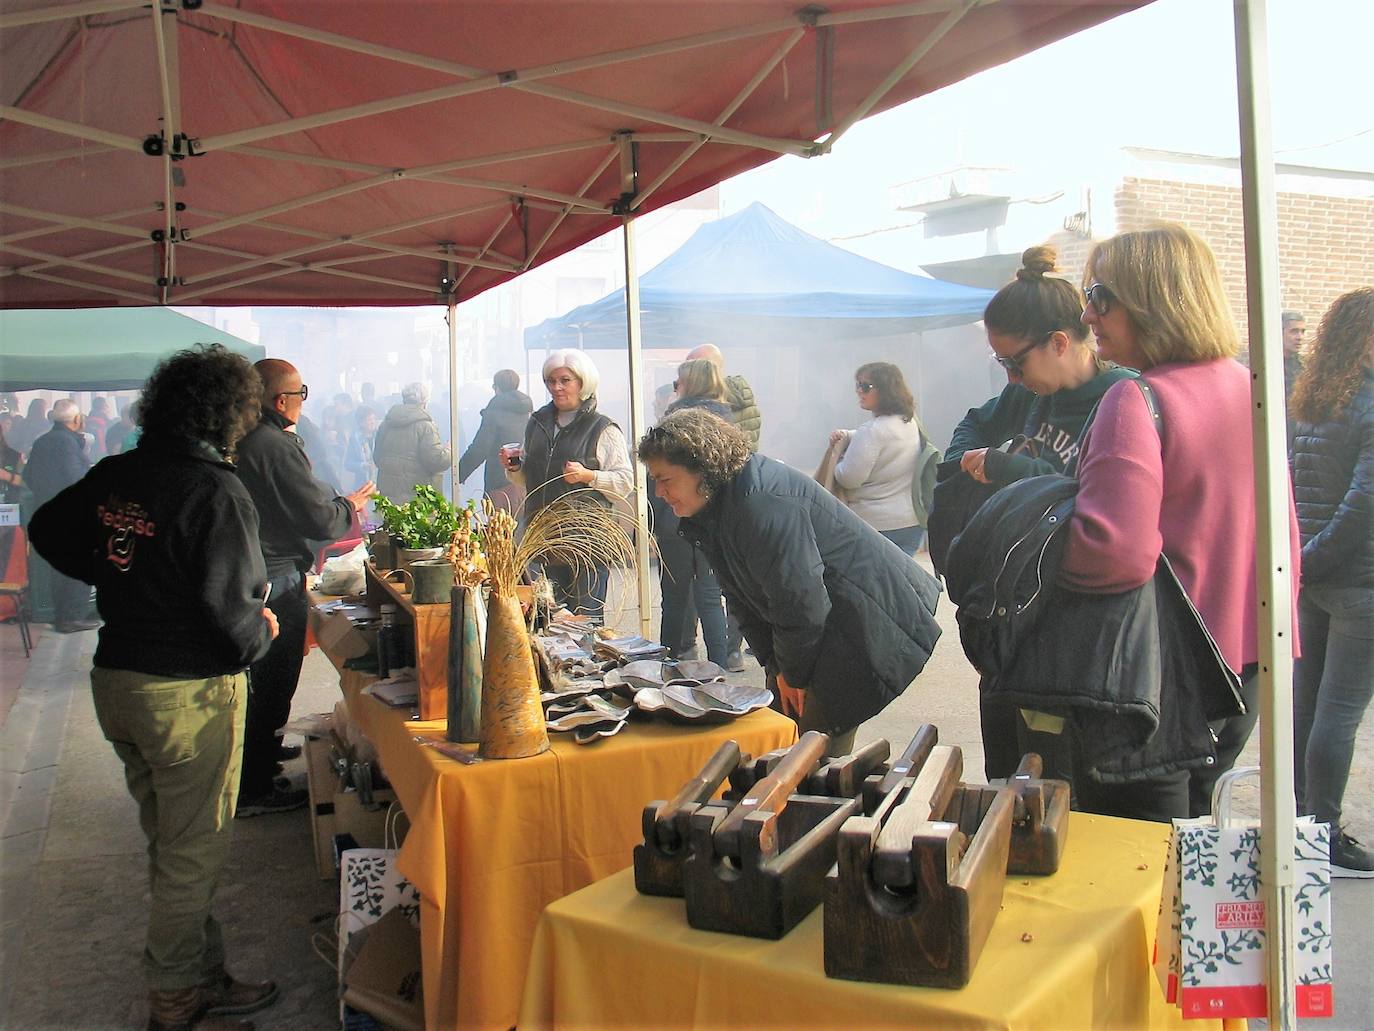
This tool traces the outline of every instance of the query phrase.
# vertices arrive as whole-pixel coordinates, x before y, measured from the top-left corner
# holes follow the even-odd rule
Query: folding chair
[[[29,578],[28,567],[28,543],[25,531],[19,527],[14,527],[9,560],[3,573],[7,578],[0,582],[0,598],[12,599],[15,610],[14,616],[19,628],[21,641],[26,659],[30,656],[32,647],[28,599]]]

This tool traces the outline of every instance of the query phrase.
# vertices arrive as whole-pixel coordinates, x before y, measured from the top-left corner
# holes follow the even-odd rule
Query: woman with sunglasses
[[[1199,769],[1182,769],[1120,783],[1099,783],[1088,774],[1074,779],[1080,807],[1091,812],[1158,821],[1207,814],[1216,777],[1232,766],[1255,722],[1255,671],[1258,654],[1256,552],[1257,525],[1252,447],[1250,375],[1235,359],[1240,345],[1214,255],[1205,242],[1183,226],[1167,224],[1119,235],[1094,246],[1086,262],[1084,323],[1093,330],[1102,357],[1139,369],[1157,401],[1159,419],[1153,417],[1143,391],[1132,384],[1119,384],[1105,394],[1079,457],[1077,506],[1069,524],[1060,575],[1064,586],[1081,592],[1111,594],[1135,589],[1153,579],[1161,554],[1168,558],[1228,666],[1240,676],[1248,713],[1215,726],[1217,761]],[[1290,529],[1297,572],[1297,530],[1290,503]]]
[[[831,444],[843,443],[842,457],[834,468],[835,482],[847,492],[846,501],[853,512],[913,558],[924,540],[924,530],[918,523],[912,497],[912,481],[920,448],[920,430],[915,418],[914,400],[900,369],[891,363],[879,362],[862,365],[854,374],[859,407],[873,416],[854,430],[836,429],[830,436]]]
[[[985,310],[984,322],[993,357],[1004,369],[1009,383],[1000,395],[978,409],[971,410],[955,430],[944,460],[959,461],[961,473],[980,483],[1002,486],[1032,476],[1071,471],[1079,452],[1079,441],[1104,393],[1119,380],[1136,375],[1103,359],[1091,345],[1087,328],[1082,322],[1079,290],[1055,275],[1057,254],[1052,247],[1040,246],[1025,250],[1017,277],[994,296]],[[1049,775],[1067,775],[1067,742],[1061,737],[1032,729],[1016,707],[985,691],[980,697],[980,716],[987,778],[1010,777],[1025,751],[1037,751],[1045,758]],[[1000,446],[1019,436],[1035,443],[1039,454],[1006,452]]]
[[[588,355],[577,349],[552,350],[543,364],[542,376],[552,400],[532,414],[527,425],[523,445],[506,445],[498,453],[511,481],[527,488],[523,521],[562,497],[572,495],[575,500],[611,507],[611,496],[627,496],[634,487],[626,440],[620,428],[610,418],[598,412],[596,395],[600,373]],[[578,569],[550,564],[544,570],[554,589],[555,602],[598,623],[602,623],[610,569],[605,566]]]
[[[707,558],[679,533],[679,519],[670,506],[658,496],[651,477],[647,487],[653,516],[653,531],[659,548],[662,603],[660,638],[674,658],[684,658],[695,644],[699,619],[708,660],[737,673],[744,664],[729,651],[726,619],[720,586]],[[666,408],[665,416],[685,409],[699,409],[730,423],[732,411],[725,399],[726,386],[719,368],[710,360],[697,359],[682,362],[673,386],[677,399]]]
[[[1331,825],[1330,859],[1333,877],[1374,878],[1374,850],[1362,845],[1342,828],[1342,805],[1360,724],[1374,698],[1374,504],[1374,287],[1343,294],[1328,310],[1291,396],[1289,410],[1293,425],[1290,449],[1296,505],[1302,539],[1302,588],[1298,606],[1303,653],[1294,668],[1295,782],[1299,811]]]

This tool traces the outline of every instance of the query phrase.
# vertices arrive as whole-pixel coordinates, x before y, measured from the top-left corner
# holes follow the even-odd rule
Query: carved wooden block
[[[1011,790],[959,784],[963,759],[958,749],[937,745],[916,777],[909,776],[883,797],[873,816],[854,816],[842,827],[837,843],[837,864],[825,881],[824,960],[827,975],[844,979],[955,988],[966,985],[1001,905],[1015,797]]]
[[[641,894],[676,897],[683,896],[683,867],[689,854],[688,835],[690,817],[710,801],[725,777],[740,765],[742,756],[737,742],[729,741],[721,746],[696,777],[686,783],[672,800],[651,802],[642,813],[644,841],[634,848],[635,887]],[[722,817],[729,809],[721,804],[719,810]]]
[[[1008,873],[1048,875],[1057,871],[1066,844],[1071,795],[1070,784],[1059,780],[1042,780],[1043,762],[1037,753],[1027,753],[1006,785],[1015,795]]]
[[[825,873],[835,861],[835,838],[844,821],[860,811],[860,800],[791,794],[824,754],[829,737],[811,731],[726,813],[715,806],[700,808],[690,819],[689,838],[691,853],[683,869],[688,922],[695,928],[774,939],[783,936],[821,902]]]

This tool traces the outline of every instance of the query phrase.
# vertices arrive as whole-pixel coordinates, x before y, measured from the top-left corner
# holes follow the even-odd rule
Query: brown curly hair
[[[137,420],[146,437],[178,438],[204,441],[226,456],[231,455],[238,441],[258,424],[261,404],[262,383],[258,373],[246,358],[217,343],[181,351],[159,363],[143,388]]]
[[[1306,362],[1294,385],[1289,405],[1291,417],[1314,425],[1334,418],[1347,407],[1360,387],[1374,341],[1374,288],[1361,288],[1340,296],[1325,313]]]
[[[751,454],[748,438],[734,426],[702,409],[682,409],[667,416],[640,440],[637,451],[641,463],[657,458],[701,476],[700,493],[709,498],[741,471]]]

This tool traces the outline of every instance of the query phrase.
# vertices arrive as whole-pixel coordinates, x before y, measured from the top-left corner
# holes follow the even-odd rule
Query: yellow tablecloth
[[[350,714],[377,747],[384,767],[412,824],[398,857],[399,870],[420,890],[426,1024],[430,1028],[510,1028],[516,1021],[531,944],[540,915],[547,903],[631,865],[633,846],[642,839],[641,814],[647,802],[672,796],[726,740],[736,740],[744,751],[759,754],[795,741],[795,724],[771,711],[761,711],[723,725],[696,728],[638,721],[619,735],[588,747],[574,745],[566,735],[555,735],[552,750],[535,758],[464,765],[414,741],[415,736],[443,740],[444,723],[405,722],[405,715],[361,694],[344,679]]]
[[[1178,1010],[1166,1004],[1151,969],[1150,960],[1169,827],[1074,813],[1062,869],[1051,878],[1009,878],[1001,911],[968,986],[957,991],[827,979],[823,966],[822,911],[818,908],[784,938],[775,942],[690,929],[682,900],[637,895],[631,871],[624,871],[548,905],[535,938],[519,1022],[519,1029],[628,1026],[653,1027],[753,1028],[763,1026],[872,1028],[878,1026],[1025,1029],[1134,1028],[1182,1025]],[[1190,1020],[1189,1028],[1217,1026]]]

